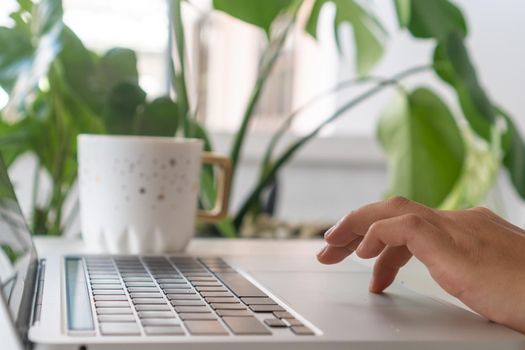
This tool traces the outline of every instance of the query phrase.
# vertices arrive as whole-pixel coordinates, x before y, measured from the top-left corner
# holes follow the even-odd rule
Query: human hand
[[[369,288],[371,292],[379,293],[385,290],[394,280],[399,270],[403,266],[414,256],[427,267],[432,277],[443,289],[486,318],[525,333],[525,231],[507,222],[484,207],[455,211],[442,211],[429,208],[401,197],[396,197],[385,201],[370,204],[350,213],[325,233],[326,247],[317,254],[318,260],[325,264],[334,264],[340,262],[355,251],[358,256],[365,259],[377,257]]]

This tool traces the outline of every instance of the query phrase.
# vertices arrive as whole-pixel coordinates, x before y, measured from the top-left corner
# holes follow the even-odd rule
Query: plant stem
[[[262,162],[261,173],[269,164],[277,144],[288,129],[297,116],[323,99],[335,93],[347,88],[373,81],[385,81],[385,78],[370,76],[365,77],[353,78],[339,83],[333,87],[315,96],[295,110],[285,119],[277,131],[273,135],[269,143]]]
[[[77,198],[73,206],[64,221],[63,227],[63,231],[66,232],[71,226],[78,215],[80,208],[80,203],[79,198]]]
[[[36,219],[37,221],[37,202],[40,185],[40,174],[41,168],[40,161],[38,157],[36,157],[36,161],[34,175],[33,173],[32,194],[31,198],[32,228],[33,232],[35,232],[37,224]]]
[[[235,227],[239,229],[245,216],[249,211],[252,205],[258,202],[262,192],[271,182],[276,175],[281,166],[290,160],[300,148],[319,133],[324,127],[337,119],[347,111],[381,91],[386,87],[399,84],[399,80],[418,73],[429,70],[433,67],[426,65],[412,68],[395,75],[390,79],[381,82],[372,88],[351,100],[338,109],[328,118],[323,121],[312,131],[298,140],[287,148],[272,164],[264,173],[260,179],[256,187],[242,204],[234,220]]]
[[[253,113],[264,86],[281,51],[286,41],[289,32],[295,22],[295,12],[285,25],[281,32],[270,42],[261,59],[261,66],[256,81],[249,98],[248,103],[243,115],[239,129],[235,135],[230,154],[232,172],[230,190],[232,189],[238,164],[250,122],[253,116]]]
[[[170,22],[174,35],[177,54],[175,59],[176,59],[177,66],[175,66],[174,59],[171,60],[172,80],[173,85],[176,95],[177,105],[179,110],[179,114],[182,119],[184,135],[189,137],[189,121],[188,121],[190,110],[189,102],[186,83],[185,70],[185,41],[184,28],[182,20],[181,7],[181,0],[170,0]]]

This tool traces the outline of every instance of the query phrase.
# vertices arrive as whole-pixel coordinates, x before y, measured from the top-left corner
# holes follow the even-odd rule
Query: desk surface
[[[303,240],[250,239],[200,239],[193,239],[185,253],[197,255],[240,256],[244,255],[273,256],[291,255],[298,256],[313,256],[323,247],[323,241],[319,239]],[[418,260],[412,259],[400,272],[396,281],[419,293],[446,301],[469,310],[469,309],[458,300],[445,292],[434,282],[425,268]],[[97,253],[87,249],[81,240],[70,240],[47,237],[36,237],[35,242],[38,253],[42,256],[50,254],[68,254]],[[355,261],[371,267],[373,263],[372,259],[367,261],[351,256]]]

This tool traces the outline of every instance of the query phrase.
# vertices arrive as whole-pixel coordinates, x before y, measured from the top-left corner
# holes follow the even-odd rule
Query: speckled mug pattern
[[[179,252],[183,250],[193,236],[197,206],[202,152],[202,141],[195,139],[183,139],[155,137],[79,135],[78,142],[79,178],[82,236],[89,247],[98,251],[113,253],[152,253]]]

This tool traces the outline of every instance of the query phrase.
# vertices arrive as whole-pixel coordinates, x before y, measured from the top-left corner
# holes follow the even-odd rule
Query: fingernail
[[[331,228],[327,230],[324,234],[324,239],[330,238],[329,237],[334,230],[335,226],[332,226]]]
[[[326,245],[324,248],[317,253],[317,257],[319,258],[323,255],[327,248]]]

